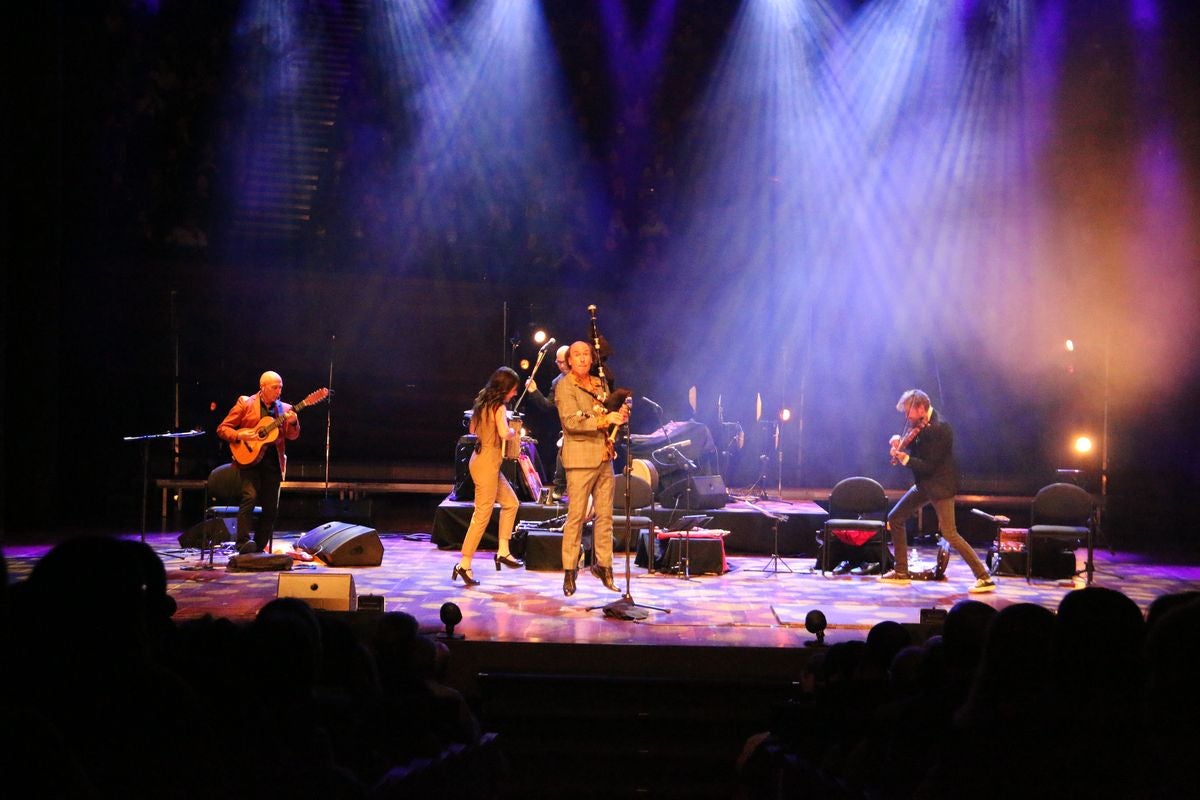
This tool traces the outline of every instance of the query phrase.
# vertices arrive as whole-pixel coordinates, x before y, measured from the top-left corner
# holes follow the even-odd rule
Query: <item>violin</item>
[[[929,424],[929,420],[923,420],[907,429],[902,436],[892,436],[893,449],[897,453],[906,449],[915,439]],[[891,459],[891,465],[899,465],[899,460],[895,454]]]

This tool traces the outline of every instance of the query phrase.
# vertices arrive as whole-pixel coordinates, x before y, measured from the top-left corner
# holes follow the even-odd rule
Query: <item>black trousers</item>
[[[282,475],[274,452],[267,452],[259,463],[249,467],[239,467],[242,482],[241,497],[237,519],[236,543],[240,545],[250,539],[251,535],[261,551],[266,551],[272,539],[277,518]],[[256,525],[253,515],[254,506],[260,506],[262,510]]]

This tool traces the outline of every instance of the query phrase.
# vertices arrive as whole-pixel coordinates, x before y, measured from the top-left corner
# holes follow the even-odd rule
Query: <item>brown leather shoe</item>
[[[615,591],[620,591],[613,581],[613,572],[611,567],[605,567],[594,565],[589,569],[593,575],[597,577],[608,590]]]
[[[576,590],[576,580],[577,570],[564,570],[563,592],[565,596],[572,596]]]

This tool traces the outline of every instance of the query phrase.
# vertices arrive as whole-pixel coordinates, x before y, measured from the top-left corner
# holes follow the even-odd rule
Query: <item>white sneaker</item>
[[[971,593],[984,593],[996,591],[997,586],[993,579],[987,575],[983,577],[978,578],[974,584],[967,589]]]

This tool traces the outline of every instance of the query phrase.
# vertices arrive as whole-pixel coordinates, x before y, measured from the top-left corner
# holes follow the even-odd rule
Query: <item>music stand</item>
[[[762,572],[770,572],[777,574],[781,565],[788,573],[795,572],[779,554],[779,522],[787,522],[789,518],[787,515],[778,514],[767,510],[757,505],[752,501],[748,499],[744,501],[761,514],[767,517],[773,521],[773,551],[769,560],[761,569]]]
[[[158,434],[135,435],[123,437],[123,441],[142,441],[143,467],[143,479],[141,509],[141,522],[140,539],[144,544],[146,532],[146,519],[148,496],[148,455],[150,442],[154,440],[188,438],[203,435],[204,431],[200,427],[192,430],[180,432],[169,432]]]

